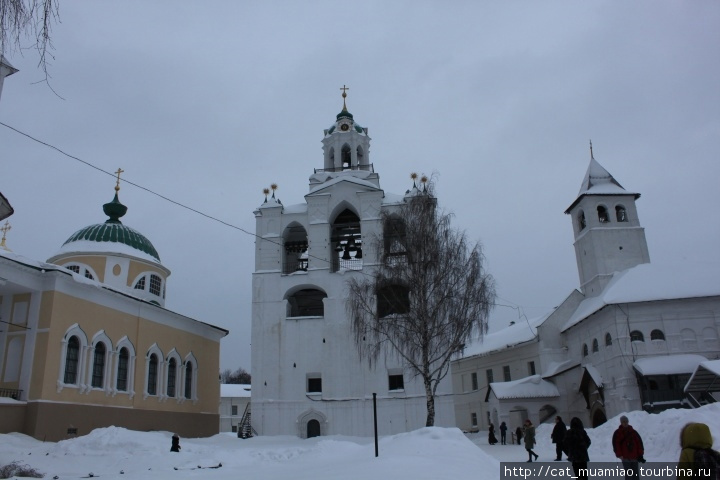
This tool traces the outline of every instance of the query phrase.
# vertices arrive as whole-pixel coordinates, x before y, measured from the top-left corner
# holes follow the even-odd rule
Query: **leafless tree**
[[[53,23],[57,22],[59,18],[59,13],[57,0],[0,0],[0,53],[5,54],[7,50],[23,48],[22,42],[24,38],[30,39],[32,45],[39,53],[39,66],[45,75],[45,80],[49,79],[48,70],[48,55],[52,56],[51,28]]]
[[[226,384],[251,384],[251,374],[241,367],[239,367],[234,373],[229,369],[222,371],[220,375],[221,383]]]
[[[383,234],[373,240],[380,258],[376,273],[373,277],[354,278],[349,281],[349,295],[346,308],[351,320],[357,346],[361,355],[372,363],[384,354],[395,354],[403,361],[406,370],[423,379],[427,405],[427,426],[433,426],[435,419],[435,396],[438,385],[449,372],[451,361],[475,335],[479,336],[487,332],[487,319],[495,298],[494,279],[484,268],[484,258],[479,243],[471,244],[463,231],[452,228],[450,214],[439,212],[431,185],[429,190],[414,190],[418,195],[407,199],[396,211],[383,214]]]

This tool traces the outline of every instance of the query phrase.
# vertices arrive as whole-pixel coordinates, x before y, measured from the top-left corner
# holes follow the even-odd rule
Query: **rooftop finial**
[[[593,151],[592,142],[590,139],[589,145],[590,143],[590,148],[591,160],[594,160]]]
[[[342,88],[339,88],[343,91],[342,95],[343,99],[343,111],[347,111],[346,105],[346,101],[345,100],[347,96],[346,92],[349,88],[344,85]]]
[[[9,250],[6,245],[6,233],[12,228],[8,221],[6,220],[5,224],[1,227],[0,226],[0,230],[3,233],[2,238],[0,241],[0,248],[2,248],[6,250]]]
[[[120,182],[120,174],[125,172],[121,168],[117,168],[119,169],[115,172],[114,172],[117,176],[117,180],[115,188],[116,193],[119,192],[120,188],[119,184]]]

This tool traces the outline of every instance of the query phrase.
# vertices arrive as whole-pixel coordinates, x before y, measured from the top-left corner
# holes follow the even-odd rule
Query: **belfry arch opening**
[[[283,260],[283,274],[289,274],[300,271],[307,271],[309,267],[308,242],[308,236],[304,227],[298,223],[293,223],[286,228],[283,234],[283,245],[284,249]]]
[[[344,144],[341,150],[341,166],[342,170],[348,170],[352,168],[352,158],[351,149],[348,144]]]
[[[332,271],[337,272],[343,270],[361,270],[363,265],[362,238],[359,217],[349,209],[344,209],[336,218],[332,225],[331,246],[333,250],[333,260]]]

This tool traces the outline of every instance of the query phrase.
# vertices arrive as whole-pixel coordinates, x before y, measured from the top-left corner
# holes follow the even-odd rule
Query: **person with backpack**
[[[630,425],[627,417],[624,415],[620,417],[620,425],[614,433],[612,439],[613,450],[617,458],[621,459],[625,473],[625,480],[638,479],[638,462],[644,462],[644,448],[642,440],[637,431]]]
[[[573,417],[570,422],[570,427],[564,436],[563,445],[563,450],[572,464],[573,471],[577,479],[587,480],[587,467],[589,460],[588,449],[591,443],[591,441],[584,428],[582,421],[577,417]]]
[[[690,478],[694,477],[701,478],[708,478],[712,480],[716,480],[720,479],[720,453],[712,449],[713,441],[709,427],[705,424],[701,423],[688,423],[681,429],[680,436],[681,451],[678,463],[678,478]],[[687,475],[689,469],[692,469],[693,475]]]

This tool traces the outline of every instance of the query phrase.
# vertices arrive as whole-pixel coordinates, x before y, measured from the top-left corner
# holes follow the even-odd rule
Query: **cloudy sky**
[[[222,368],[250,367],[251,276],[254,266],[254,236],[254,210],[263,200],[262,189],[275,182],[284,205],[302,203],[313,168],[322,168],[321,137],[342,107],[340,87],[348,84],[348,109],[372,137],[370,158],[386,192],[401,193],[411,186],[410,172],[436,174],[440,205],[455,214],[455,225],[484,245],[488,269],[496,278],[499,304],[491,316],[492,330],[526,315],[532,319],[559,304],[578,283],[570,218],[562,213],[575,199],[589,162],[589,140],[593,142],[595,158],[627,189],[640,192],[639,215],[646,232],[652,261],[720,262],[720,187],[720,3],[713,1],[547,2],[430,2],[426,1],[304,2],[61,2],[59,23],[53,27],[52,91],[42,80],[34,50],[5,54],[19,72],[6,79],[0,102],[0,121],[99,168],[92,168],[0,125],[0,190],[16,209],[6,243],[14,252],[42,261],[53,255],[71,234],[86,225],[103,222],[102,204],[113,199],[115,179],[101,171],[125,170],[123,178],[233,226],[209,219],[124,182],[119,199],[130,208],[122,222],[147,235],[171,272],[166,306],[172,310],[232,330],[222,345]]]

